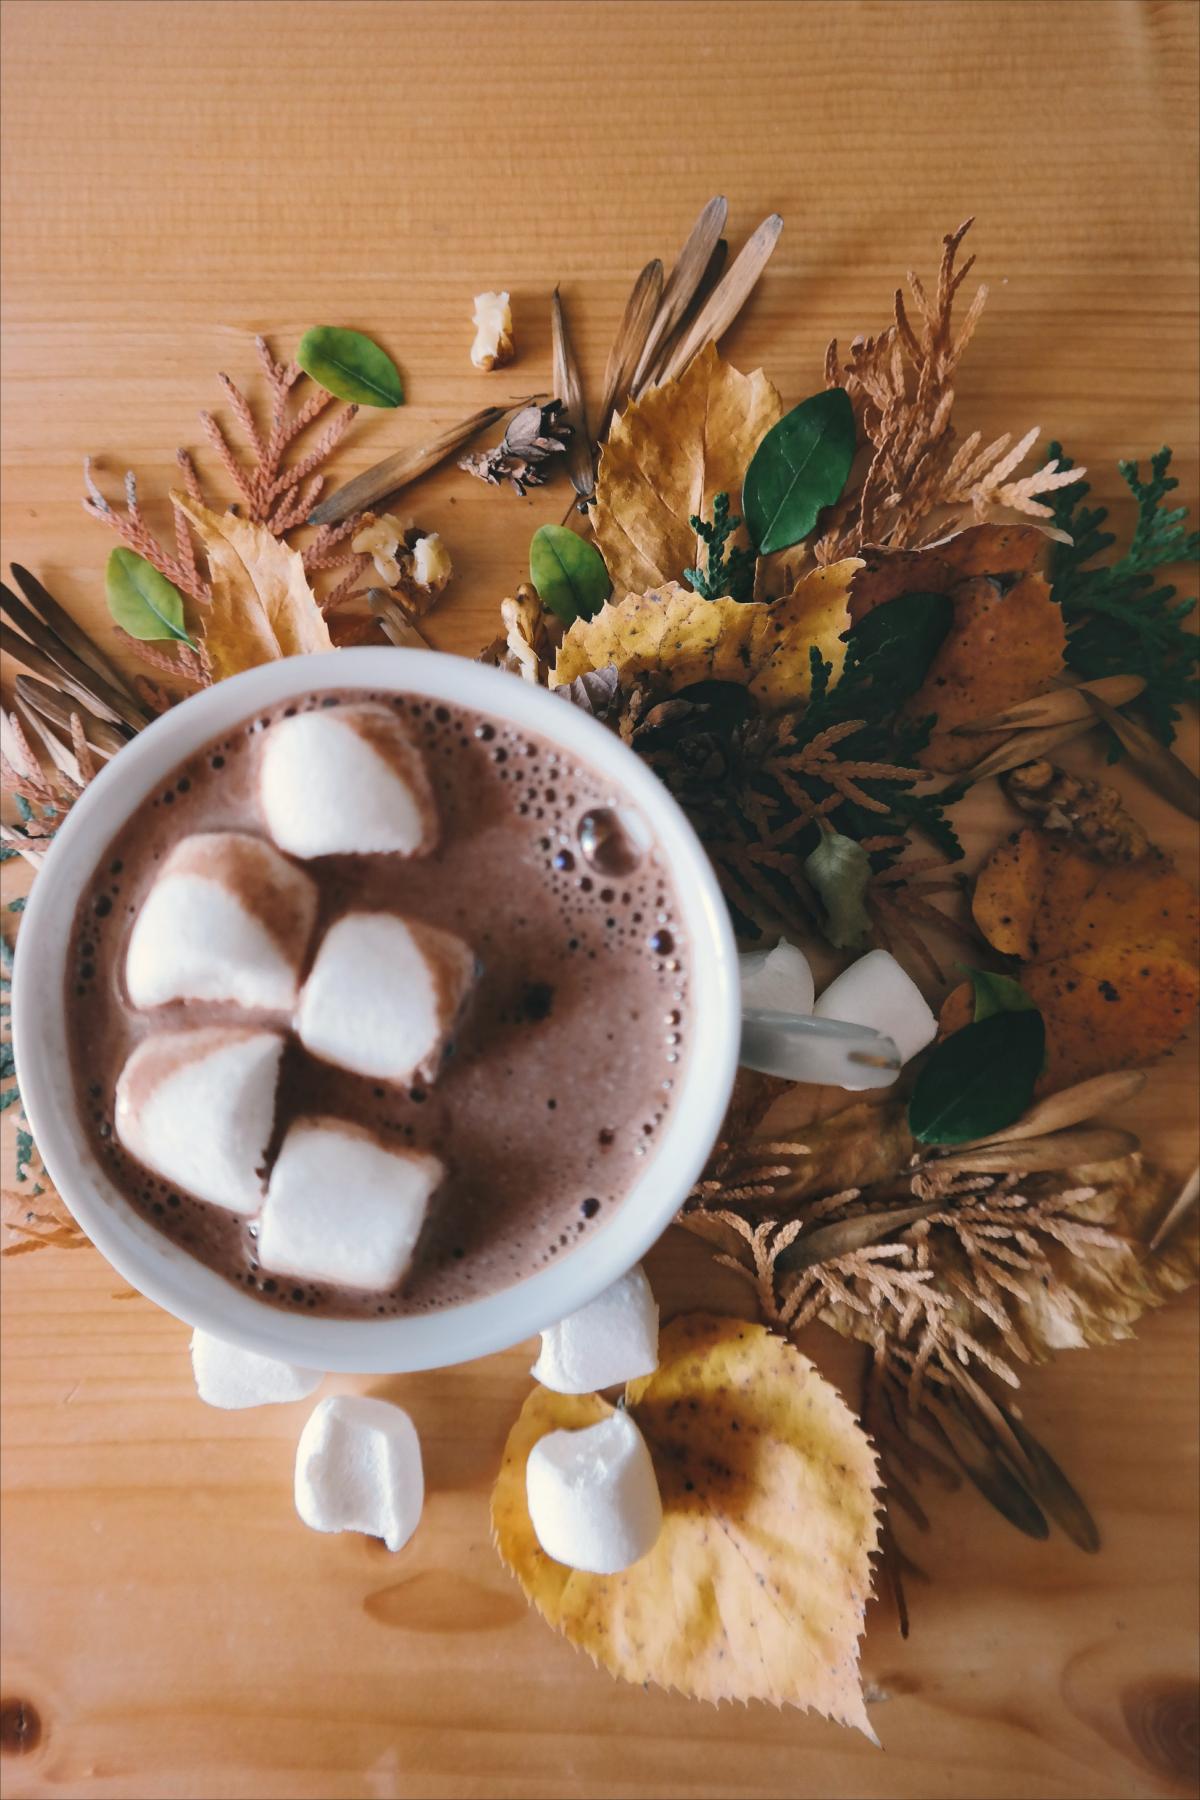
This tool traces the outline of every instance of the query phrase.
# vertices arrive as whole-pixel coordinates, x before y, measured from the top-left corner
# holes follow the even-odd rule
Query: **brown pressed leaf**
[[[628,299],[623,317],[606,363],[604,390],[597,428],[597,438],[603,441],[614,410],[623,407],[629,396],[634,376],[658,314],[663,285],[662,261],[654,258],[639,274]]]
[[[706,345],[716,344],[737,317],[769,261],[783,228],[783,221],[779,214],[772,214],[762,222],[744,246],[667,361],[661,379],[666,383],[681,376]]]
[[[975,921],[995,950],[1022,959],[1016,978],[1044,1016],[1047,1036],[1047,1063],[1039,1086],[1049,1092],[1106,1071],[1144,1064],[1169,1048],[1190,1024],[1200,993],[1197,959],[1198,910],[1196,893],[1157,851],[1128,864],[1105,864],[1042,831],[1024,830],[999,847],[978,874],[973,904]],[[956,989],[943,1007],[943,1029],[963,1013],[964,996]]]
[[[307,515],[307,523],[321,526],[338,525],[363,511],[374,507],[461,449],[471,438],[499,421],[509,408],[490,406],[481,409],[463,421],[419,445],[409,447],[374,465],[313,508]]]
[[[664,286],[657,314],[634,375],[632,391],[635,397],[650,378],[661,352],[665,349],[704,280],[721,237],[727,215],[727,202],[723,196],[715,196],[701,211]]]
[[[1086,693],[1086,701],[1095,716],[1110,728],[1123,747],[1131,763],[1151,788],[1186,816],[1194,820],[1200,819],[1200,781],[1175,752],[1166,747],[1144,727],[1115,710],[1115,703],[1094,689]]]
[[[577,494],[584,498],[594,493],[595,475],[593,449],[588,429],[582,379],[567,327],[558,287],[553,290],[551,307],[553,372],[555,395],[563,404],[563,422],[571,429],[566,451],[566,465],[569,478]]]
[[[966,721],[1001,710],[1047,690],[1061,674],[1066,639],[1062,615],[1041,572],[1051,543],[1044,532],[1032,526],[977,525],[922,550],[868,550],[851,587],[850,612],[855,624],[880,605],[909,592],[933,592],[949,596],[954,610],[950,631],[936,653],[922,684],[903,711],[913,721],[936,715],[935,731],[920,759],[925,767],[948,773],[970,768],[988,750],[987,738],[963,738],[955,729]]]
[[[878,1533],[872,1448],[842,1400],[800,1353],[778,1336],[738,1319],[692,1313],[671,1322],[662,1332],[658,1370],[627,1388],[626,1404],[649,1446],[663,1500],[663,1527],[656,1546],[634,1566],[611,1578],[585,1574],[550,1560],[537,1543],[526,1505],[525,1470],[531,1448],[552,1429],[583,1429],[609,1414],[599,1396],[563,1396],[538,1387],[530,1394],[508,1440],[492,1499],[492,1529],[502,1559],[547,1621],[616,1677],[640,1684],[653,1683],[707,1701],[758,1699],[812,1709],[874,1737],[863,1701],[857,1653]]]
[[[305,576],[302,558],[264,526],[241,519],[230,513],[218,514],[179,492],[171,498],[190,521],[209,561],[213,600],[204,615],[203,644],[215,680],[281,657],[333,649],[330,633]]]
[[[953,728],[960,735],[984,735],[999,731],[1026,730],[1060,725],[1075,720],[1090,720],[1092,715],[1087,696],[1092,693],[1115,707],[1125,705],[1145,689],[1145,681],[1139,676],[1111,676],[1071,686],[1062,686],[1038,697],[1018,703],[994,715],[965,720]]]
[[[731,599],[708,601],[676,583],[602,607],[590,620],[576,620],[563,639],[551,679],[552,687],[564,686],[587,671],[613,666],[623,687],[645,677],[667,694],[710,679],[745,686],[767,711],[808,698],[812,679],[810,650],[815,644],[838,671],[845,654],[846,596],[855,562],[810,572],[786,598],[770,603],[739,603]]]
[[[618,597],[681,580],[686,570],[697,565],[701,547],[689,521],[692,516],[711,518],[713,497],[720,491],[736,497],[755,448],[784,411],[778,394],[760,370],[746,377],[722,360],[711,343],[698,353],[682,377],[647,392],[613,422],[601,454],[592,518],[594,533]]]

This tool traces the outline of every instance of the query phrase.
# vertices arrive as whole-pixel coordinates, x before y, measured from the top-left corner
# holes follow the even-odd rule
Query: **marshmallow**
[[[210,1027],[152,1034],[135,1049],[121,1071],[116,1090],[115,1123],[118,1140],[136,1160],[174,1186],[199,1199],[241,1214],[254,1214],[262,1204],[264,1185],[262,1170],[272,1130],[283,1040],[277,1033],[239,1028]]]
[[[175,1000],[221,1001],[252,1009],[290,1011],[295,1004],[300,972],[316,917],[317,891],[311,880],[264,841],[240,832],[191,835],[178,843],[165,862],[134,922],[126,957],[125,984],[130,1002],[137,1008],[153,1008]]]
[[[813,1009],[816,1016],[869,1027],[893,1039],[905,1063],[936,1037],[937,1020],[914,982],[890,953],[876,948],[854,962],[825,989]]]
[[[382,1399],[353,1395],[333,1395],[317,1403],[299,1439],[295,1470],[295,1506],[305,1525],[322,1532],[356,1531],[383,1539],[390,1551],[399,1551],[417,1529],[423,1505],[424,1485],[419,1439],[410,1417],[400,1408]]]
[[[587,1393],[652,1373],[658,1366],[658,1308],[642,1266],[638,1265],[590,1303],[541,1333],[541,1352],[530,1373],[544,1386],[565,1395]]]
[[[614,1574],[638,1561],[654,1547],[662,1527],[662,1506],[653,1465],[643,1436],[627,1412],[619,1409],[598,1424],[581,1430],[555,1430],[540,1439],[529,1454],[526,1469],[526,1495],[531,1522],[540,1546],[553,1560],[582,1571],[602,1575]]]
[[[376,1291],[394,1289],[408,1270],[431,1196],[445,1174],[436,1157],[403,1148],[386,1148],[363,1130],[332,1119],[305,1118],[291,1124],[274,1165],[258,1227],[258,1258],[263,1268],[274,1273]]]
[[[394,914],[357,912],[344,915],[326,933],[301,996],[296,1025],[302,1044],[316,1057],[363,1076],[404,1085],[417,1076],[430,1082],[437,1073],[447,1041],[461,1012],[477,965],[471,947],[454,935]]]
[[[437,810],[423,759],[394,710],[378,704],[361,704],[304,712],[274,722],[265,735],[260,770],[260,800],[268,830],[280,848],[299,858],[358,853],[426,854],[437,842]]]
[[[192,1364],[197,1389],[200,1399],[214,1407],[231,1410],[296,1401],[311,1396],[324,1379],[323,1372],[304,1369],[241,1349],[198,1329],[193,1334],[190,1346]]]
[[[812,1014],[815,988],[811,969],[804,952],[782,938],[771,951],[749,953],[739,956],[742,1004],[744,1008],[773,1012],[805,1015]]]

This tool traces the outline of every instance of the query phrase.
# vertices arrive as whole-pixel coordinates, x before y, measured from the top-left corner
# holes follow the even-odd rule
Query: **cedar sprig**
[[[828,345],[825,384],[846,388],[863,438],[873,451],[865,474],[836,507],[831,525],[814,545],[816,560],[824,565],[858,552],[866,544],[905,548],[943,534],[959,521],[942,517],[935,528],[931,516],[967,506],[978,522],[999,508],[1010,508],[1035,518],[1050,518],[1052,509],[1040,497],[1070,483],[1070,475],[1051,461],[1024,478],[1016,474],[1040,434],[1036,427],[1014,442],[1009,432],[984,445],[981,432],[973,432],[959,445],[953,422],[955,372],[980,320],[989,290],[980,285],[959,325],[954,320],[954,303],[975,259],[956,265],[959,249],[973,221],[969,219],[945,239],[936,287],[931,297],[914,271],[908,272],[912,311],[899,288],[894,295],[894,323],[876,337],[855,337],[848,361],[841,363],[836,339]]]
[[[730,542],[743,523],[741,516],[731,515],[729,495],[723,492],[714,496],[712,520],[708,522],[693,514],[688,522],[704,544],[704,569],[694,568],[684,571],[684,578],[703,599],[712,600],[728,597],[743,603],[752,600],[757,557],[753,549],[734,545]]]
[[[1197,703],[1200,639],[1184,623],[1196,605],[1195,598],[1179,600],[1174,585],[1156,583],[1156,570],[1171,564],[1200,561],[1200,532],[1186,528],[1187,508],[1163,505],[1179,484],[1168,472],[1173,452],[1165,446],[1152,457],[1149,478],[1143,480],[1137,463],[1122,460],[1117,467],[1137,503],[1137,519],[1128,548],[1117,560],[1101,564],[1096,561],[1117,542],[1114,534],[1105,530],[1109,510],[1085,505],[1090,487],[1055,443],[1049,453],[1076,478],[1056,496],[1054,524],[1072,540],[1054,545],[1050,563],[1051,595],[1062,607],[1067,630],[1066,661],[1085,680],[1115,674],[1138,674],[1147,685],[1134,704],[1162,743],[1171,744],[1182,706]],[[1118,760],[1122,747],[1110,735],[1110,760]]]

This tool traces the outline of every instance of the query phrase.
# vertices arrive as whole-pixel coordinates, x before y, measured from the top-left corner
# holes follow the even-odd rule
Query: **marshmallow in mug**
[[[395,1288],[407,1273],[432,1195],[445,1175],[442,1163],[432,1155],[379,1142],[368,1131],[332,1118],[301,1118],[289,1126],[273,1168],[258,1225],[257,1252],[261,1267],[270,1273],[381,1292]]]
[[[438,836],[438,813],[423,758],[394,710],[378,704],[346,704],[301,713],[275,721],[265,735],[260,768],[260,801],[268,832],[280,848],[302,860],[333,854],[396,854],[408,857],[428,854]]]
[[[186,836],[172,849],[135,919],[126,956],[125,987],[132,1006],[147,1010],[175,1001],[225,1002],[247,1009],[290,1011],[295,1003],[301,969],[316,918],[317,891],[314,883],[267,842],[242,832],[213,832]]]
[[[938,1023],[919,989],[893,956],[879,948],[861,957],[835,978],[816,1001],[814,1016],[871,1028],[892,1038],[904,1062],[908,1061],[935,1038]]]
[[[545,1387],[563,1394],[584,1394],[650,1374],[658,1367],[659,1308],[640,1263],[588,1304],[541,1333],[541,1351],[530,1373]]]
[[[296,1024],[301,1043],[315,1057],[360,1075],[396,1084],[435,1079],[448,1040],[463,1008],[477,968],[471,948],[456,935],[392,913],[359,911],[345,914],[326,932],[301,995]]]
[[[200,1399],[210,1406],[226,1410],[238,1410],[270,1404],[285,1404],[311,1396],[324,1380],[324,1372],[302,1368],[243,1349],[197,1328],[191,1337],[190,1352],[195,1382]]]
[[[129,1056],[118,1078],[114,1115],[117,1138],[130,1155],[147,1169],[196,1198],[246,1216],[258,1212],[265,1192],[262,1171],[273,1127],[279,1069],[285,1040],[275,1032],[235,1027],[202,1027],[176,1032],[160,1032],[145,1039]]]
[[[627,1412],[618,1409],[601,1422],[580,1430],[556,1430],[540,1438],[529,1453],[526,1468],[526,1497],[531,1522],[541,1549],[554,1560],[581,1571],[601,1575],[614,1574],[638,1561],[654,1547],[662,1527],[662,1505],[653,1465],[643,1435]]]
[[[424,1483],[419,1439],[410,1418],[401,1408],[381,1399],[355,1395],[333,1395],[319,1402],[306,1423],[297,1448],[294,1483],[295,1504],[302,1521],[315,1530],[326,1532],[354,1531],[383,1539],[389,1551],[399,1551],[417,1528],[423,1507]]]

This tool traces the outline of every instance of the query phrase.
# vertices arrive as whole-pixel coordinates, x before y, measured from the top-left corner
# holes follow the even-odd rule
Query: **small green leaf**
[[[845,485],[856,449],[856,427],[849,397],[843,388],[831,388],[809,398],[790,411],[764,436],[752,459],[743,484],[743,511],[753,540],[761,555],[787,548],[802,540],[812,529],[821,510],[838,499]]]
[[[978,1022],[1001,1012],[1015,1012],[1035,1010],[1033,1001],[1016,980],[1004,975],[977,969],[960,964],[972,982],[974,990],[974,1021]]]
[[[861,685],[880,697],[889,713],[897,711],[921,686],[953,620],[953,604],[946,594],[912,591],[872,608],[846,635],[848,665],[861,679]]]
[[[865,908],[865,896],[872,872],[869,854],[857,841],[828,830],[804,863],[805,872],[821,899],[826,916],[822,931],[829,943],[840,949],[862,948],[870,931],[870,921]]]
[[[938,1043],[918,1077],[908,1108],[908,1125],[914,1137],[924,1143],[952,1144],[971,1142],[1009,1125],[1028,1109],[1044,1057],[1045,1033],[1041,1012],[1031,1010],[1001,1011],[967,1026]]]
[[[111,551],[106,568],[106,595],[110,613],[117,625],[139,641],[176,640],[197,647],[184,628],[184,602],[179,590],[143,557],[130,549],[119,546]]]
[[[589,619],[599,610],[611,593],[611,582],[602,557],[593,544],[567,528],[555,525],[545,525],[534,534],[530,548],[530,576],[541,600],[568,627],[578,618]]]
[[[311,328],[302,338],[295,357],[302,369],[330,393],[347,402],[381,408],[394,408],[402,403],[404,396],[401,376],[391,359],[370,339],[357,331],[329,326]]]

